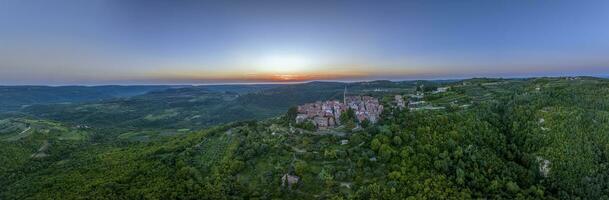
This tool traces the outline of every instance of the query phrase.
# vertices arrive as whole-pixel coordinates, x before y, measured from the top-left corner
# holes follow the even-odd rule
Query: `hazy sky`
[[[85,0],[0,0],[0,84],[115,84],[261,82],[315,80],[428,79],[441,78],[582,75],[609,75],[609,1],[514,0],[378,1],[313,1],[227,1],[177,0],[173,1]]]

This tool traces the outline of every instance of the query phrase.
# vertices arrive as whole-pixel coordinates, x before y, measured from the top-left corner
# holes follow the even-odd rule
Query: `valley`
[[[609,80],[590,77],[564,77],[560,78],[496,79],[481,78],[450,81],[382,81],[347,83],[321,82],[282,85],[198,86],[160,89],[128,97],[114,97],[91,101],[75,101],[69,104],[50,102],[27,106],[0,115],[0,182],[0,199],[78,199],[84,196],[112,199],[440,199],[468,199],[473,198],[502,199],[604,199],[609,192],[609,102]],[[373,122],[354,113],[346,114],[354,107],[342,108],[339,104],[351,97],[364,97],[374,104],[365,104],[362,114],[374,105],[382,108]],[[333,127],[311,122],[318,115],[341,121]],[[321,102],[336,102],[337,108],[325,109]],[[305,120],[296,119],[310,111],[315,114]],[[324,115],[327,109],[333,114]]]

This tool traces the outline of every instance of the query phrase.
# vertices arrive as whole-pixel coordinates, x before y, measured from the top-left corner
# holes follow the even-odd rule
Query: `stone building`
[[[394,97],[397,108],[401,109],[406,107],[405,100],[404,102],[404,97],[401,95],[395,95],[395,97]]]
[[[281,179],[282,185],[283,187],[287,187],[291,189],[292,187],[298,183],[300,178],[297,176],[288,174],[284,174]]]
[[[302,123],[311,120],[318,129],[324,129],[337,126],[341,124],[340,119],[341,114],[351,108],[354,112],[356,117],[360,122],[366,119],[373,123],[377,122],[383,110],[383,106],[379,103],[378,99],[368,96],[345,96],[343,102],[335,100],[325,101],[323,102],[319,101],[298,106],[298,113],[296,119],[296,123]]]

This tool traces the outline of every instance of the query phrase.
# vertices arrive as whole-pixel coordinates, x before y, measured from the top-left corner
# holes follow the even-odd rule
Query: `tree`
[[[301,160],[299,160],[295,162],[294,170],[297,175],[301,176],[305,174],[308,170],[308,166],[306,162]]]
[[[318,177],[320,180],[324,181],[324,184],[329,188],[333,186],[334,184],[334,177],[330,174],[332,173],[328,172],[324,167],[319,174]]]
[[[394,151],[389,145],[384,144],[380,146],[379,153],[380,157],[387,160],[391,159],[391,157]]]
[[[370,146],[371,149],[377,151],[378,151],[382,144],[377,138],[376,138],[372,140]]]
[[[302,123],[296,124],[296,127],[311,131],[315,131],[316,127],[314,123],[313,125],[313,122],[309,120],[306,121]]]
[[[365,129],[366,128],[370,127],[371,123],[368,119],[364,119],[360,124],[361,124],[361,127]]]
[[[287,112],[285,116],[285,119],[288,124],[296,121],[296,119],[298,111],[297,107],[290,107]]]
[[[343,112],[340,117],[340,120],[343,125],[348,129],[353,129],[356,125],[356,121],[355,112],[350,108],[348,108],[347,111]]]
[[[393,140],[393,144],[397,146],[401,146],[403,141],[402,140],[400,137],[401,136],[396,136],[398,135],[394,136]]]
[[[352,122],[356,121],[354,120],[356,119],[354,110],[350,108],[349,107],[346,111],[341,114],[340,118],[341,122],[345,123],[350,121]]]

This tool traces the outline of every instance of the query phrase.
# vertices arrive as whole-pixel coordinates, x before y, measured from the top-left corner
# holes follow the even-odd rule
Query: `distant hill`
[[[192,90],[204,89],[210,92],[231,92],[243,94],[281,86],[274,84],[260,84],[258,85],[214,85],[198,86],[180,85],[174,86],[164,85],[142,86],[59,86],[55,87],[49,86],[0,86],[0,113],[10,111],[17,111],[22,108],[34,105],[48,104],[71,103],[96,102],[98,101],[142,95],[154,91],[159,92],[167,89],[188,88],[193,88]],[[179,92],[182,90],[176,90],[173,92]]]
[[[152,91],[145,94],[122,98],[114,98],[98,101],[81,103],[76,105],[64,104],[54,104],[30,106],[21,111],[39,117],[79,124],[86,124],[100,126],[114,126],[138,128],[202,128],[228,122],[268,118],[278,116],[285,112],[289,107],[320,100],[341,99],[346,85],[349,95],[357,94],[380,95],[389,92],[398,92],[411,91],[417,83],[412,81],[406,82],[375,81],[371,82],[346,83],[332,82],[313,82],[301,84],[281,85],[226,85],[186,87]]]
[[[38,104],[65,103],[76,103],[102,100],[120,97],[126,97],[139,95],[156,90],[161,90],[173,87],[180,87],[178,86],[60,86],[56,87],[46,86],[0,86],[0,112],[15,111],[27,106]]]
[[[244,95],[237,99],[240,104],[255,107],[269,109],[277,111],[285,111],[290,107],[305,103],[333,99],[342,99],[346,87],[348,95],[364,95],[378,96],[381,94],[396,92],[398,93],[415,89],[416,81],[393,82],[389,81],[372,81],[370,82],[342,83],[338,82],[313,82],[301,84],[288,85],[267,90],[257,93],[252,93]]]

